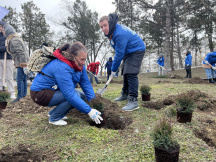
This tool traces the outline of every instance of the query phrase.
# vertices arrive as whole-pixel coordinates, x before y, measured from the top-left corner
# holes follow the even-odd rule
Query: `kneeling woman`
[[[95,96],[92,86],[88,78],[85,66],[84,65],[87,58],[87,50],[83,44],[79,42],[76,42],[72,44],[67,43],[63,45],[59,48],[53,53],[56,58],[50,62],[38,73],[33,82],[30,89],[30,95],[34,102],[40,105],[45,106],[57,106],[48,113],[49,119],[49,123],[56,125],[65,125],[68,123],[65,120],[67,115],[71,109],[75,108],[79,110],[80,112],[88,114],[93,121],[98,125],[102,119],[100,115],[101,113],[95,109],[93,109],[84,101],[86,100],[91,101]],[[83,92],[75,88],[78,82],[81,88],[82,88]]]

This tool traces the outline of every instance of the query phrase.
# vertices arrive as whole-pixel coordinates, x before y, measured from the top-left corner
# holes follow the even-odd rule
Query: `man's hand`
[[[189,64],[186,65],[189,66]]]
[[[207,64],[209,64],[209,62],[207,61],[203,61]]]
[[[30,73],[28,69],[27,68],[23,68],[23,70],[26,75]]]
[[[103,119],[100,115],[101,115],[101,111],[100,113],[99,111],[95,109],[91,109],[91,110],[88,114],[91,119],[97,124],[98,124],[102,123],[100,122],[104,120]]]

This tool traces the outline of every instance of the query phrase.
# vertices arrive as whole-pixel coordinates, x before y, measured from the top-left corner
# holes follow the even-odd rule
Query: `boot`
[[[214,79],[210,78],[209,81],[209,83],[215,83]]]
[[[128,102],[126,106],[122,108],[122,110],[127,111],[132,111],[139,108],[138,103],[138,102],[137,98],[131,97],[129,97]]]
[[[126,94],[122,92],[121,91],[121,96],[113,100],[116,101],[120,101],[127,100],[128,96],[128,94]]]
[[[213,79],[216,83],[216,78],[214,78]]]

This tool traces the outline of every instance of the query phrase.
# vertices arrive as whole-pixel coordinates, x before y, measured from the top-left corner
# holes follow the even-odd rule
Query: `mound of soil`
[[[158,83],[181,83],[179,82],[172,82],[164,80],[160,81],[162,80],[159,80]]]
[[[8,146],[3,147],[0,151],[0,162],[37,162],[50,161],[54,161],[59,160],[59,156],[58,158],[56,151],[58,149],[54,148],[46,150],[40,149],[35,150],[34,148],[33,150],[31,145],[28,145],[20,144],[16,147],[12,147]]]
[[[209,84],[208,80],[202,80],[204,79],[197,77],[193,77],[195,78],[191,78],[188,80],[183,82],[183,83],[196,84]],[[214,85],[214,84],[213,83],[213,85]]]
[[[216,131],[216,121],[215,121],[212,119],[198,119],[202,124],[203,125],[198,128],[199,129],[194,129],[194,133],[197,137],[202,139],[203,140],[210,146],[212,146],[216,148],[216,135],[215,137]]]
[[[170,78],[173,79],[183,79],[183,77],[176,75],[171,75]]]
[[[159,110],[158,109],[164,108],[166,106],[172,105],[176,105],[176,99],[177,97],[178,99],[179,95],[187,95],[188,97],[193,99],[196,104],[198,110],[209,112],[216,112],[216,98],[198,90],[190,90],[183,94],[180,94],[175,96],[169,96],[162,101],[158,101],[152,102],[154,101],[145,102],[143,103],[143,107]]]
[[[110,84],[111,83],[122,84],[123,84],[123,80],[119,81],[111,80]]]
[[[14,118],[14,115],[19,114],[21,115],[19,116],[25,116],[25,114],[30,113],[34,114],[36,113],[41,115],[42,116],[47,116],[47,114],[53,107],[40,106],[33,102],[29,95],[25,97],[18,102],[14,104],[9,104],[6,109],[2,112],[3,115],[2,118],[7,118],[7,122],[11,122],[10,124],[15,126],[20,123],[20,124],[24,124],[18,119]],[[132,120],[129,113],[125,113],[121,111],[121,109],[117,104],[112,102],[109,100],[104,98],[97,94],[96,99],[96,100],[103,103],[104,107],[104,114],[106,118],[106,122],[100,125],[96,125],[94,126],[105,128],[118,130],[119,129],[124,129],[127,125],[131,124]],[[76,109],[72,109],[68,115],[67,114],[68,117],[77,118],[87,121],[90,125],[94,125],[88,115],[82,113]],[[70,121],[67,123],[70,124]]]

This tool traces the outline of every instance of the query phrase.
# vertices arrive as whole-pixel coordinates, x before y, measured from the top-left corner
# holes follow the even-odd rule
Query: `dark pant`
[[[139,83],[138,82],[138,78],[137,74],[125,74],[123,77],[123,85],[122,92],[125,94],[129,94],[129,96],[136,98],[138,97],[138,87]]]
[[[107,80],[109,80],[109,76],[111,75],[111,71],[107,71]]]
[[[186,69],[186,77],[191,78],[191,69]]]

